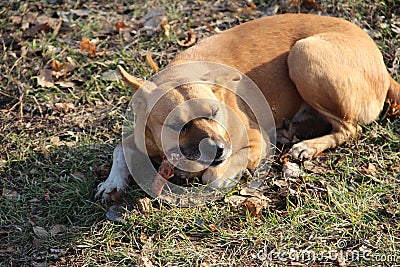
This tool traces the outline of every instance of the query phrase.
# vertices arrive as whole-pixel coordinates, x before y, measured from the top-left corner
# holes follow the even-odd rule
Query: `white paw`
[[[316,148],[312,147],[305,142],[300,142],[298,143],[293,145],[289,152],[295,159],[301,159],[299,160],[309,159],[311,158],[317,153]]]
[[[101,200],[103,202],[113,202],[118,201],[121,195],[122,191],[124,191],[127,185],[127,182],[129,177],[118,177],[110,176],[107,180],[99,184],[97,188],[97,192],[95,196],[96,201],[97,200]]]
[[[126,187],[128,183],[130,173],[128,168],[125,162],[122,146],[118,146],[114,151],[113,156],[113,162],[111,170],[109,176],[106,181],[103,182],[98,185],[98,190],[94,198],[98,200],[101,199],[103,202],[107,201],[111,201],[115,202],[120,200],[121,194]]]

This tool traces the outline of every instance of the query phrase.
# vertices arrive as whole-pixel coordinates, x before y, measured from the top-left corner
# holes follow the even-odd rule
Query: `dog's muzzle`
[[[214,140],[210,138],[202,139],[198,145],[192,145],[185,147],[181,147],[181,152],[187,159],[195,161],[204,165],[208,165],[213,167],[218,165],[222,163],[229,158],[232,152],[230,143],[224,141],[218,140]]]

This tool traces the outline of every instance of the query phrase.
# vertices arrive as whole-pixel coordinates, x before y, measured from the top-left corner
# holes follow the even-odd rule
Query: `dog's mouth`
[[[226,161],[228,157],[223,157],[225,158],[220,158],[212,160],[202,160],[199,158],[195,159],[191,159],[187,158],[189,160],[195,161],[200,164],[205,165],[203,166],[215,167],[220,165]]]

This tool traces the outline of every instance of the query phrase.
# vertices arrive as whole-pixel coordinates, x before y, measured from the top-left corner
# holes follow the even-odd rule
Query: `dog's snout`
[[[203,139],[200,143],[200,149],[201,153],[204,153],[207,158],[211,160],[216,160],[221,158],[224,153],[224,150],[225,146],[223,142],[219,141],[214,141],[214,140],[210,138],[205,138],[207,139]]]
[[[225,146],[224,143],[220,142],[217,142],[215,146],[216,146],[216,152],[215,159],[220,159],[221,157],[224,153]]]

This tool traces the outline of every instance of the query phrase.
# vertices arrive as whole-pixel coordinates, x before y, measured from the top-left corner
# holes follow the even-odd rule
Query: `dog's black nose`
[[[199,145],[199,149],[201,153],[206,158],[211,161],[217,160],[221,158],[223,156],[225,147],[224,143],[220,141],[214,141],[214,140],[210,138],[206,138],[201,141]]]
[[[224,153],[225,146],[224,143],[220,142],[218,142],[215,144],[216,150],[215,160],[216,159],[220,159],[221,157]]]

